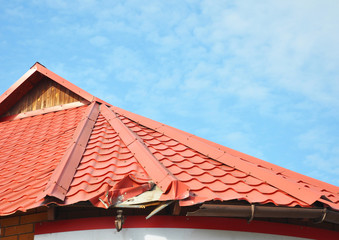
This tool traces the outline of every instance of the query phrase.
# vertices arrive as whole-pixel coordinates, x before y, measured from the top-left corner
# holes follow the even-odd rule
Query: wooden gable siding
[[[51,80],[47,78],[44,78],[25,95],[23,96],[21,100],[14,105],[4,116],[9,116],[17,114],[46,108],[60,105],[75,102],[82,102],[85,100],[79,96],[68,89]]]

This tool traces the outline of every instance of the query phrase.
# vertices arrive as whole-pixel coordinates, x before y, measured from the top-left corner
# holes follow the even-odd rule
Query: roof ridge
[[[118,134],[127,147],[134,155],[137,160],[141,165],[149,176],[152,178],[156,185],[165,193],[163,194],[172,196],[172,199],[183,199],[189,197],[189,187],[185,184],[180,181],[160,163],[158,159],[151,153],[141,138],[128,128],[120,119],[113,110],[104,105],[101,105],[100,112],[106,119],[112,127]]]
[[[322,195],[311,189],[305,189],[293,182],[263,168],[261,168],[254,164],[243,160],[239,156],[234,156],[213,145],[201,140],[194,135],[164,124],[142,116],[114,106],[113,109],[118,113],[140,124],[164,134],[209,157],[215,160],[240,170],[248,174],[258,178],[296,198],[310,205],[321,198]]]
[[[52,196],[57,198],[61,200],[64,200],[69,187],[72,181],[78,165],[81,160],[96,120],[99,114],[99,105],[97,102],[93,102],[92,104],[88,106],[74,133],[73,137],[64,155],[57,166],[53,172],[51,177],[47,183],[45,190],[37,196],[37,201],[47,196]]]

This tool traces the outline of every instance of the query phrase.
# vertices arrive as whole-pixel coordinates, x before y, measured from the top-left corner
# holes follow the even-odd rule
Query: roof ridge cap
[[[118,134],[127,147],[134,155],[136,159],[142,166],[147,173],[152,179],[155,183],[163,191],[165,195],[171,195],[172,199],[183,199],[189,197],[189,187],[184,183],[180,181],[169,171],[161,164],[157,158],[153,155],[139,136],[137,135],[125,125],[112,109],[102,104],[100,111],[101,113],[109,123],[112,127]]]
[[[78,165],[81,160],[86,147],[93,128],[97,118],[99,114],[99,105],[97,102],[93,102],[85,111],[83,117],[80,121],[67,148],[65,153],[61,159],[59,163],[53,172],[52,175],[47,183],[45,190],[37,196],[37,200],[38,200],[47,196],[52,196],[57,198],[63,201],[65,198],[70,185],[72,181]]]
[[[242,160],[239,156],[234,156],[212,145],[200,140],[200,139],[193,136],[196,136],[167,125],[128,111],[117,107],[113,107],[114,110],[120,114],[147,127],[155,130],[178,141],[195,150],[215,160],[238,169],[248,174],[258,178],[296,198],[310,205],[319,199],[321,195],[315,191],[310,189],[305,190],[292,181],[284,178],[262,168],[257,167],[255,164]],[[232,162],[229,162],[231,157]],[[258,173],[255,175],[252,173]],[[259,177],[255,176],[259,174]]]

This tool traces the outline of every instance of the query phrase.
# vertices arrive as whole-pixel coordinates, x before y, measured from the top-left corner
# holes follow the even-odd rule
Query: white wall
[[[283,236],[266,234],[242,232],[219,230],[190,229],[159,228],[128,228],[118,232],[114,229],[87,230],[83,231],[73,231],[67,232],[36,235],[34,239],[37,240],[66,240],[70,239],[75,240],[143,240],[220,240],[228,240],[232,239],[241,240],[249,239],[254,240],[263,240],[267,239],[278,240],[305,240],[305,238],[300,238]]]

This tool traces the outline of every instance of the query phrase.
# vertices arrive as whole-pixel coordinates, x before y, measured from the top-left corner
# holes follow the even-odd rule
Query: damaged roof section
[[[263,206],[267,205],[291,208],[296,207],[307,209],[326,207],[334,211],[339,211],[339,188],[334,186],[291,171],[209,141],[111,105],[84,91],[37,63],[22,78],[0,97],[1,115],[6,117],[0,119],[0,215],[6,215],[53,203],[68,205],[86,201],[91,202],[93,206],[106,208],[113,207],[147,206],[155,202],[164,202],[164,206],[175,199],[183,207],[216,201],[223,202],[236,201]],[[38,85],[44,84],[40,81],[58,84],[76,95],[75,100],[80,100],[79,104],[71,103],[65,99],[41,109],[13,114],[12,107],[25,104],[37,101],[40,95],[36,94]],[[27,86],[31,86],[30,91],[22,90]]]

